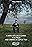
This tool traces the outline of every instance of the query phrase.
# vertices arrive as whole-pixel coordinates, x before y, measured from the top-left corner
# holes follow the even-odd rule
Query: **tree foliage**
[[[27,5],[26,4],[28,5],[29,3],[31,8],[31,6],[30,2],[26,2],[25,0],[21,2],[16,2],[15,0],[15,2],[7,0],[2,0],[1,3],[2,5],[3,3],[3,7],[4,7],[2,15],[0,19],[0,24],[2,24],[2,26],[7,15],[8,10],[13,12],[13,16],[16,18],[18,17],[16,16],[18,12],[19,14],[22,10],[23,6],[24,7],[23,5],[21,9],[21,5],[23,4]],[[9,5],[11,4],[11,7],[9,9]],[[28,9],[28,8],[27,7],[27,9]]]

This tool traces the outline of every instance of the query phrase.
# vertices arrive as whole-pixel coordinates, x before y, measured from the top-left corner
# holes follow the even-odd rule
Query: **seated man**
[[[19,32],[19,23],[18,25],[17,20],[14,21],[16,22],[12,25],[13,27],[13,31],[15,32]]]

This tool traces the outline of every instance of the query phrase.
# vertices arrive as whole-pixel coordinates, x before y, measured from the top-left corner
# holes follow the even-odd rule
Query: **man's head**
[[[15,23],[17,23],[17,20],[15,20]]]

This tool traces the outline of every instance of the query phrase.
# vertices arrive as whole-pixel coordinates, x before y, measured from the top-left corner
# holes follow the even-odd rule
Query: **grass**
[[[30,41],[24,42],[19,42],[22,43],[18,46],[17,47],[32,47],[32,24],[20,24],[19,27],[19,33],[14,33],[12,29],[12,27],[9,23],[9,25],[4,24],[6,25],[1,26],[3,25],[0,25],[0,47],[16,47],[14,46],[11,45],[12,42],[8,42],[10,41],[6,42],[5,39],[6,38],[5,35],[8,34],[20,34],[23,35],[21,34],[25,35],[24,34],[28,36],[26,38]]]

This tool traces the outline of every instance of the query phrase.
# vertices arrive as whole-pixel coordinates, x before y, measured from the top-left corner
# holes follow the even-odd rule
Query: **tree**
[[[24,25],[26,22],[26,20],[24,20]]]
[[[3,3],[3,7],[5,8],[3,9],[3,13],[0,19],[0,24],[2,24],[2,26],[7,15],[8,9],[9,11],[15,12],[13,13],[14,18],[17,18],[16,14],[17,15],[17,12],[19,12],[20,13],[22,8],[20,7],[22,5],[23,2],[25,4],[25,0],[24,1],[22,1],[22,3],[19,2],[13,2],[8,0],[2,0],[2,2],[1,3]],[[9,9],[9,4],[11,4],[11,8]],[[30,6],[32,6],[30,5]],[[26,2],[27,3],[27,2]],[[29,4],[30,4],[30,3]],[[22,7],[23,7],[23,6]],[[18,8],[17,8],[18,7]]]
[[[0,20],[0,24],[4,25],[3,24],[6,17],[9,6],[9,0],[2,0],[1,4],[2,3],[3,3],[3,7],[4,7],[2,16],[1,16]]]

